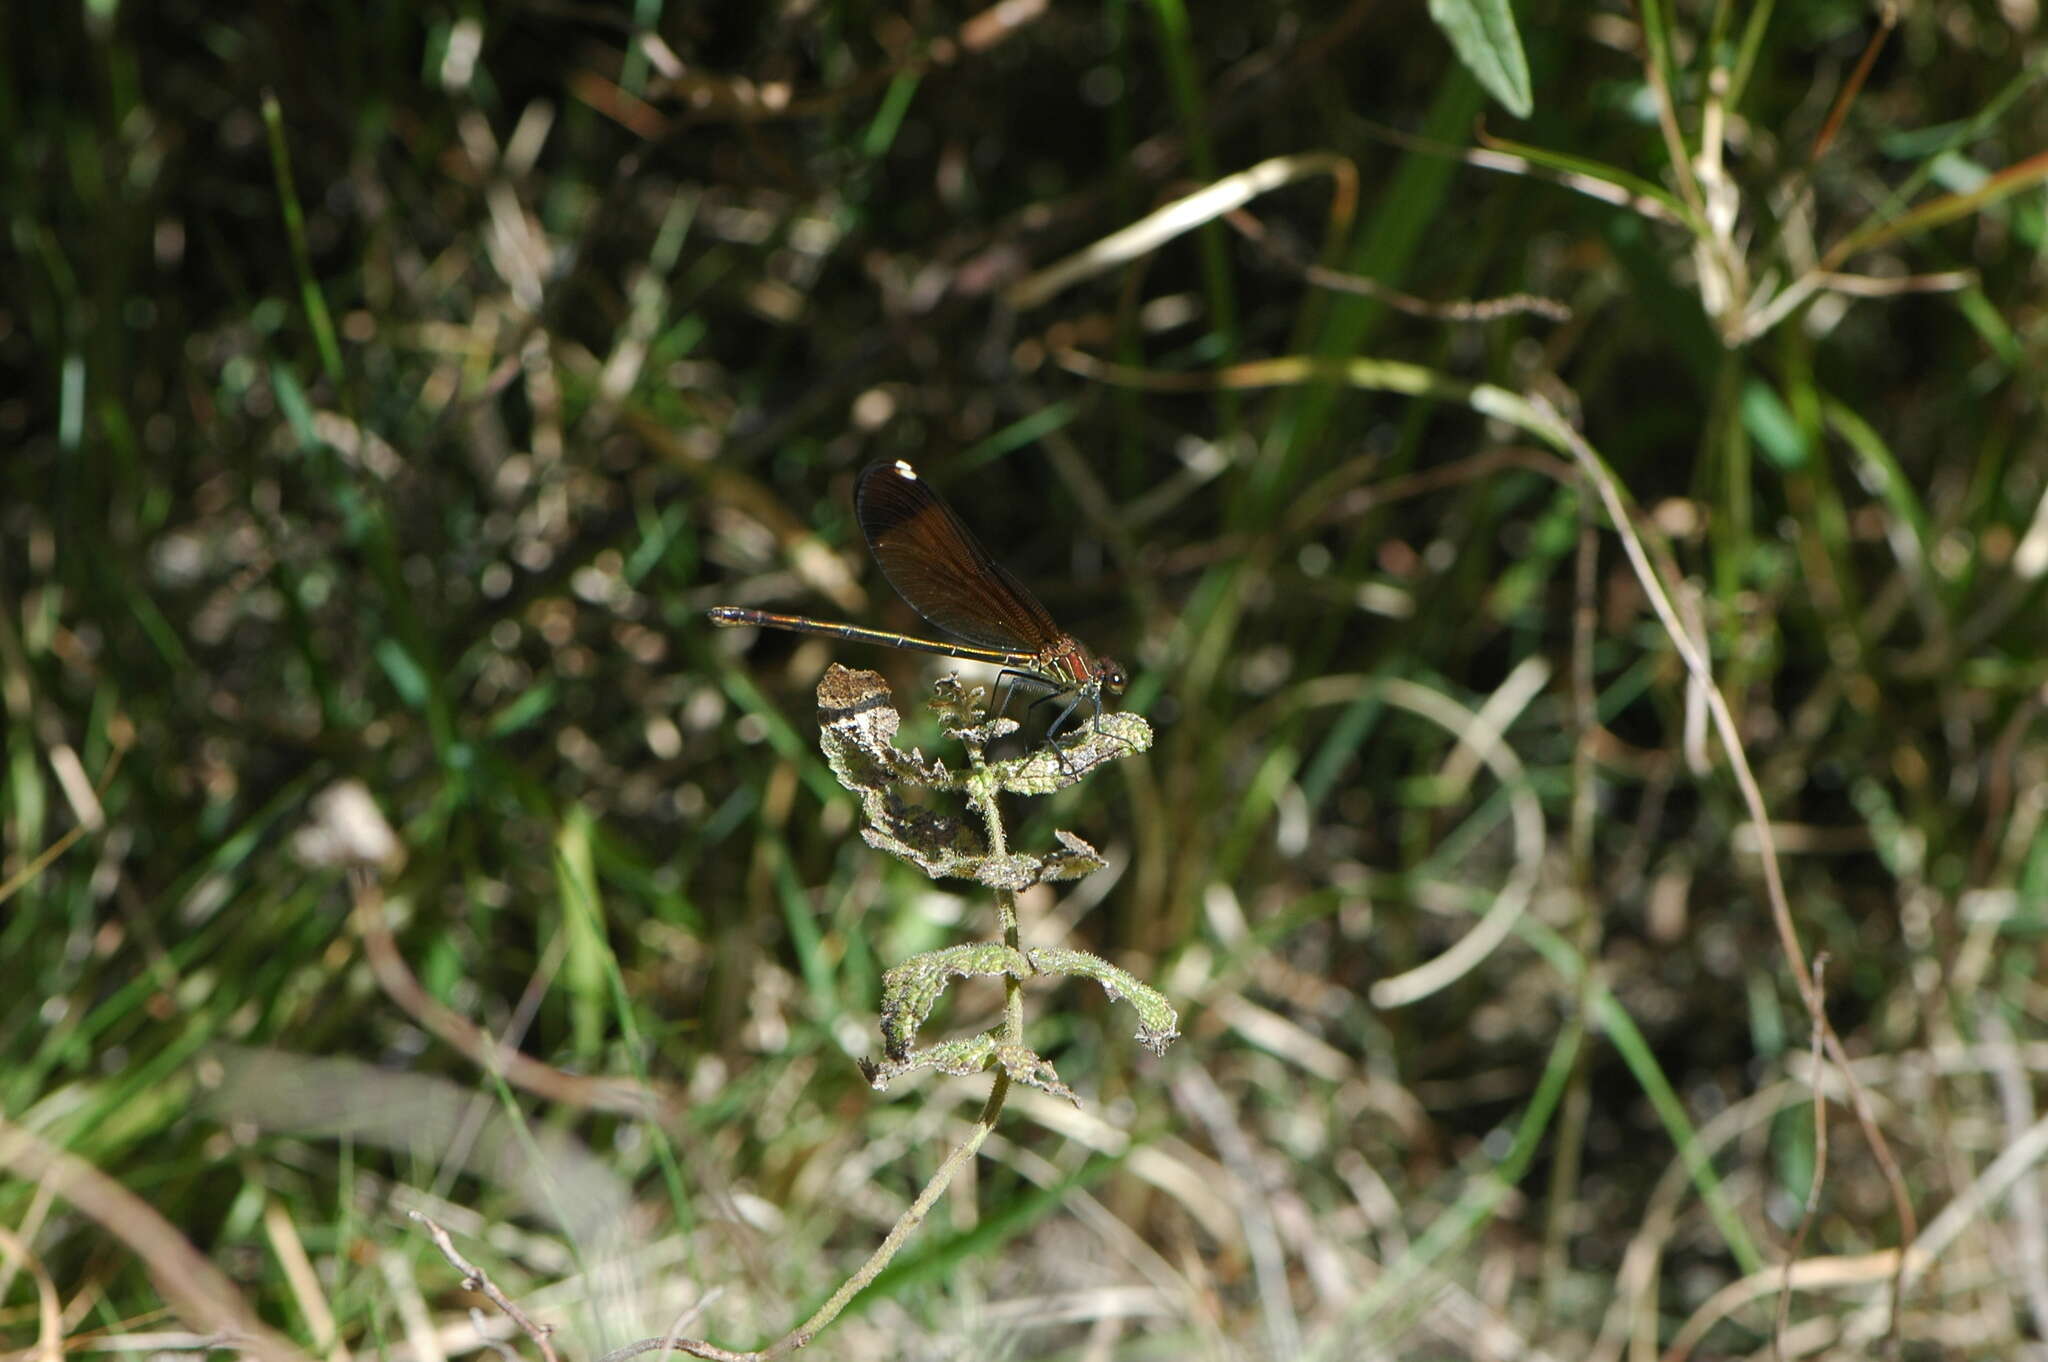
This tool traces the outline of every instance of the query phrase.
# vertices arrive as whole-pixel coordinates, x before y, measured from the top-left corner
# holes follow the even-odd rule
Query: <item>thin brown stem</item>
[[[528,1337],[532,1339],[546,1362],[560,1362],[551,1341],[554,1326],[537,1323],[481,1269],[470,1262],[457,1250],[446,1230],[435,1221],[418,1210],[411,1210],[408,1215],[426,1228],[445,1259],[461,1273],[464,1289],[479,1291],[488,1299]]]
[[[1897,6],[1888,2],[1881,6],[1878,25],[1816,138],[1810,153],[1810,160],[1816,162],[1824,156],[1838,132],[1850,107],[1864,86],[1877,57],[1897,22]]]
[[[412,972],[384,918],[382,890],[374,875],[364,870],[353,871],[355,921],[372,974],[388,998],[432,1034],[487,1071],[501,1075],[513,1086],[552,1101],[579,1108],[610,1111],[669,1123],[683,1105],[680,1094],[661,1088],[650,1088],[630,1079],[571,1074],[535,1059],[434,999]]]

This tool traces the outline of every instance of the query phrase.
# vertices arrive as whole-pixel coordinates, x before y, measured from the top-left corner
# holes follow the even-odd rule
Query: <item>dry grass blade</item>
[[[37,1298],[37,1337],[34,1347],[20,1355],[35,1362],[60,1362],[65,1353],[62,1304],[53,1281],[44,1265],[24,1240],[10,1230],[0,1227],[0,1254],[4,1254],[10,1278],[16,1270],[26,1270],[34,1284]],[[4,1299],[4,1283],[0,1283],[0,1299]]]
[[[0,1165],[26,1181],[44,1183],[136,1253],[147,1266],[171,1305],[195,1330],[224,1337],[265,1362],[309,1362],[304,1353],[256,1318],[232,1283],[149,1204],[84,1161],[48,1145],[40,1137],[0,1117]]]
[[[1551,8],[1531,121],[1508,122],[1411,6],[977,1],[965,6],[376,7],[303,1],[283,16],[189,32],[106,2],[41,28],[0,103],[11,252],[0,254],[0,960],[0,1112],[102,1179],[0,1175],[0,1292],[15,1362],[73,1353],[257,1353],[219,1288],[322,1362],[536,1358],[535,1345],[394,1211],[421,1210],[573,1359],[776,1346],[920,1204],[923,1228],[811,1346],[842,1356],[1479,1356],[1603,1362],[1708,1355],[2022,1355],[2048,1329],[2039,1037],[2048,817],[2048,409],[2039,392],[2045,30],[2013,19],[2033,3],[1807,7],[1659,1]],[[906,705],[894,740],[833,768],[804,718],[827,663],[872,664],[922,705],[933,664],[836,635],[709,632],[707,606],[916,629],[861,544],[857,469],[917,466],[1122,679],[1005,737]],[[72,1193],[125,1216],[112,1185],[156,1211],[132,1254]],[[1001,1074],[1005,1117],[929,1196]]]
[[[1175,200],[1076,253],[1013,284],[1004,292],[1004,302],[1021,311],[1039,306],[1071,286],[1152,253],[1167,242],[1235,210],[1255,198],[1306,178],[1328,176],[1335,182],[1335,195],[1330,213],[1333,235],[1350,219],[1356,195],[1356,171],[1347,159],[1331,153],[1309,153],[1271,158]]]

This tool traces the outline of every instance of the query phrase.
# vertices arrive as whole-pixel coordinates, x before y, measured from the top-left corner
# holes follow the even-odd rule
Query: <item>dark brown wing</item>
[[[991,557],[955,513],[906,462],[870,464],[858,477],[855,496],[856,515],[872,552],[893,588],[925,619],[950,635],[982,646],[1031,653],[1041,652],[1061,634],[1048,611],[1022,583]]]

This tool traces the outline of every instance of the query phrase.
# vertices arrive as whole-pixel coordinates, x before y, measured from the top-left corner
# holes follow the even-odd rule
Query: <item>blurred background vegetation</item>
[[[0,695],[6,726],[0,1033],[4,1347],[189,1346],[226,1322],[184,1302],[170,1246],[136,1244],[141,1204],[169,1219],[266,1323],[313,1355],[435,1358],[508,1333],[402,1212],[428,1211],[577,1358],[671,1327],[749,1347],[800,1320],[873,1246],[981,1103],[987,1078],[862,1083],[882,968],[986,929],[987,898],[871,852],[815,750],[811,690],[829,660],[884,669],[913,713],[930,660],[704,627],[706,605],[764,605],[908,629],[849,518],[852,474],[872,459],[910,458],[1077,634],[1128,663],[1159,746],[1016,818],[1020,846],[1072,827],[1111,868],[1024,901],[1025,940],[1099,951],[1173,997],[1186,1035],[1158,1060],[1093,988],[1032,989],[1033,1038],[1085,1105],[1017,1099],[975,1169],[821,1349],[830,1357],[1636,1357],[1767,1353],[1790,1258],[1783,1354],[2040,1356],[2048,1323],[2048,1218],[2040,1207],[2048,869],[2048,421],[2044,421],[2043,35],[2036,0],[1881,6],[1844,1],[1518,4],[1533,106],[1523,119],[1486,95],[1418,3],[359,5],[88,4],[9,7],[0,300]],[[1730,705],[1768,807],[1793,918],[1896,1174],[1851,1117],[1839,1073],[1814,1106],[1808,1018],[1762,885],[1761,838],[1666,629],[1571,461],[1490,411],[1474,382],[1554,403],[1625,485]],[[1325,152],[1343,163],[1038,301],[1012,287],[1181,195],[1274,157]],[[1509,929],[1458,976],[1412,1001],[1387,989],[1492,913]],[[967,987],[939,1020],[986,1027],[1001,995]],[[1422,387],[1350,370],[1352,355],[1417,365]],[[99,1171],[139,1203],[58,1192]],[[1308,259],[1427,304],[1347,291]],[[1569,308],[1479,307],[1521,293]]]

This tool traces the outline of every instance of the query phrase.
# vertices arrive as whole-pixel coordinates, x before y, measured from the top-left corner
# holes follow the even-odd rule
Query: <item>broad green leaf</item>
[[[1507,111],[1517,118],[1526,118],[1534,108],[1529,71],[1509,0],[1430,0],[1429,14],[1449,40],[1460,61]]]
[[[1773,389],[1761,380],[1752,379],[1744,386],[1741,402],[1743,424],[1765,453],[1779,469],[1789,470],[1805,466],[1808,451],[1797,422],[1791,412]]]

